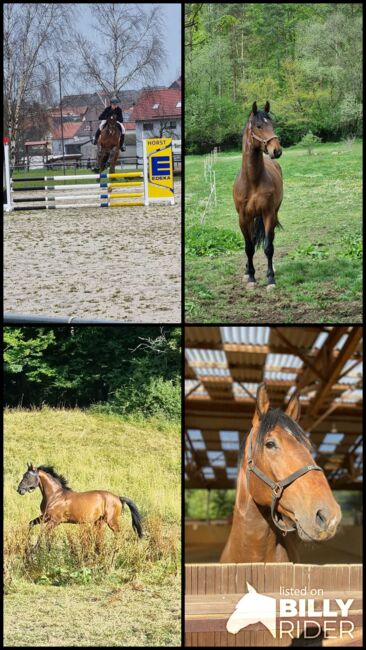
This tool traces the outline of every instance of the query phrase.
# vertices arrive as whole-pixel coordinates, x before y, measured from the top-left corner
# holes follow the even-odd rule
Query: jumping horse
[[[42,494],[42,500],[40,505],[41,515],[29,522],[30,528],[42,523],[47,524],[47,529],[51,530],[57,525],[63,523],[70,523],[79,524],[84,523],[99,524],[106,523],[113,532],[117,533],[119,529],[119,519],[125,503],[131,511],[132,521],[132,527],[140,538],[143,536],[140,514],[135,503],[126,497],[119,497],[108,491],[100,490],[81,492],[74,491],[69,487],[65,478],[56,472],[52,466],[43,466],[35,467],[31,464],[27,464],[27,470],[18,486],[17,490],[20,495],[30,492],[39,487]]]
[[[263,111],[257,109],[257,103],[253,102],[252,111],[244,128],[242,144],[242,167],[233,185],[233,195],[235,206],[239,216],[239,223],[245,242],[245,250],[247,258],[245,277],[248,289],[253,289],[255,285],[255,269],[253,263],[254,250],[264,243],[264,251],[268,260],[267,283],[267,290],[275,288],[275,278],[273,264],[274,248],[273,244],[275,228],[281,226],[278,220],[278,213],[283,197],[283,184],[281,167],[273,159],[279,158],[282,154],[280,143],[274,132],[271,118],[269,114],[271,104],[267,101]],[[269,158],[264,158],[263,153],[269,154]]]
[[[334,537],[341,518],[340,508],[333,496],[322,468],[315,464],[311,455],[311,445],[306,435],[298,423],[300,418],[300,402],[295,393],[287,404],[286,412],[271,408],[265,385],[261,383],[257,392],[256,405],[251,431],[242,444],[239,460],[237,486],[232,528],[219,562],[231,563],[256,562],[283,562],[297,560],[297,541],[294,537],[286,538],[287,533],[298,531],[296,536],[305,542],[321,542]]]
[[[119,153],[119,149],[121,132],[118,126],[116,117],[113,113],[107,120],[106,124],[102,130],[97,142],[98,147],[97,162],[97,169],[94,171],[101,172],[109,165],[109,169],[110,173],[114,173]]]

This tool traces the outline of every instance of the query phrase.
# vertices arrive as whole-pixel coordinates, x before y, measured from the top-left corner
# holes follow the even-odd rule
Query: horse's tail
[[[141,523],[141,516],[135,503],[131,500],[125,497],[119,497],[122,505],[127,504],[131,512],[132,522],[132,526],[133,528],[140,538],[143,537],[143,531]]]
[[[257,249],[263,244],[264,246],[265,238],[265,232],[263,220],[262,216],[258,216],[254,218],[253,231],[253,243]],[[283,227],[278,219],[274,227],[278,228],[283,230]]]
[[[257,249],[263,244],[264,244],[265,238],[265,232],[263,220],[262,216],[257,216],[254,218],[253,231],[253,236],[252,240],[254,245]]]

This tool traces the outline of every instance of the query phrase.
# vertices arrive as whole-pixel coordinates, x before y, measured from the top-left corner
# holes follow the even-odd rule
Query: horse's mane
[[[68,485],[67,479],[62,475],[56,472],[56,471],[53,466],[46,466],[43,465],[36,468],[45,472],[51,476],[59,482],[62,487],[66,490],[70,490],[72,489]]]

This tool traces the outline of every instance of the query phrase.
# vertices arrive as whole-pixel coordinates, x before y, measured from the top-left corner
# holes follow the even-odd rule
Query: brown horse
[[[300,416],[300,404],[296,394],[290,399],[285,413],[278,409],[270,409],[266,388],[263,384],[258,387],[256,407],[251,430],[240,453],[236,496],[232,527],[226,545],[220,558],[220,562],[284,562],[297,559],[295,538],[284,540],[286,533],[296,531],[299,538],[306,542],[314,541],[319,542],[327,540],[334,536],[341,518],[340,508],[333,496],[328,483],[321,468],[314,464],[310,451],[311,447],[308,439],[298,423]]]
[[[105,127],[102,130],[97,142],[98,148],[98,156],[97,161],[98,171],[102,172],[108,165],[109,160],[109,169],[110,173],[114,173],[117,160],[118,159],[121,133],[118,125],[116,116],[113,113],[107,120]]]
[[[283,186],[281,169],[278,163],[270,160],[281,156],[282,150],[278,139],[274,132],[271,119],[269,115],[270,105],[268,100],[263,111],[258,110],[256,102],[253,103],[252,110],[244,129],[242,147],[242,167],[233,185],[233,195],[235,206],[239,216],[239,223],[245,242],[245,248],[247,259],[245,278],[248,282],[247,286],[252,290],[255,286],[255,269],[253,265],[253,258],[256,247],[263,243],[268,262],[267,278],[268,282],[267,289],[275,288],[275,281],[273,265],[273,258],[274,248],[273,244],[275,227],[280,226],[277,216],[283,197]],[[270,158],[263,158],[263,153],[269,154]]]
[[[125,497],[118,497],[108,491],[100,490],[81,492],[75,492],[68,486],[65,478],[56,472],[52,466],[43,466],[35,467],[28,463],[28,468],[17,488],[18,493],[22,495],[39,487],[42,494],[42,499],[40,507],[42,515],[29,522],[29,528],[41,523],[46,523],[49,531],[61,523],[86,523],[99,524],[106,523],[113,532],[117,533],[119,529],[119,518],[126,503],[131,511],[133,528],[139,537],[143,536],[140,514],[134,502]]]

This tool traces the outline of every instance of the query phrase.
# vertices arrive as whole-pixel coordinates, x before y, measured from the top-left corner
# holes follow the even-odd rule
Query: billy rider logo
[[[258,593],[254,587],[247,583],[248,592],[238,602],[226,625],[228,632],[236,634],[242,629],[254,623],[262,623],[274,637],[283,638],[287,635],[292,639],[303,634],[304,638],[315,638],[321,634],[326,638],[334,638],[347,636],[353,640],[354,623],[347,618],[354,599],[343,600],[339,598],[322,598],[324,591],[320,589],[311,589],[308,595],[306,588],[293,590],[284,588],[280,588],[280,595],[293,591],[300,592],[302,596],[312,596],[303,598],[276,598]],[[280,606],[277,612],[277,602]]]

